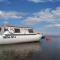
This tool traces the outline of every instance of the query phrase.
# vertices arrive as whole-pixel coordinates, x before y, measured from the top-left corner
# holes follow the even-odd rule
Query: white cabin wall
[[[28,29],[24,28],[20,28],[21,35],[22,34],[29,34]]]
[[[4,32],[4,27],[1,27],[0,35],[2,35]]]

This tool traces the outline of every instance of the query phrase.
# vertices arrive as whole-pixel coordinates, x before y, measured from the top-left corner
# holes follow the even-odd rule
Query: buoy
[[[51,38],[50,37],[46,37],[46,40],[51,40]]]

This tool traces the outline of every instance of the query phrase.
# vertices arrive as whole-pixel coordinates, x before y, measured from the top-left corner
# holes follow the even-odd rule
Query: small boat
[[[15,26],[3,25],[4,26],[0,26],[0,44],[8,44],[19,43],[28,42],[39,41],[41,39],[42,35],[42,33],[39,33],[35,32],[35,30],[33,28],[29,27],[23,27]]]

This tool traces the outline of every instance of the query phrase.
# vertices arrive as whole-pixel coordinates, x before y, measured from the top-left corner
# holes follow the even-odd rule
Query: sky
[[[5,24],[3,23],[8,23],[13,25],[24,26],[30,26],[39,31],[39,32],[43,32],[41,33],[45,34],[60,35],[60,0],[0,0],[0,25]]]

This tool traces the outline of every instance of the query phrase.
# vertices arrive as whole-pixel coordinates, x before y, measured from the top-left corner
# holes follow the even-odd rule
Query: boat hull
[[[42,35],[43,34],[33,34],[31,35],[16,35],[13,37],[9,36],[11,37],[6,37],[0,36],[0,44],[8,44],[19,43],[28,42],[39,41],[41,39]]]

